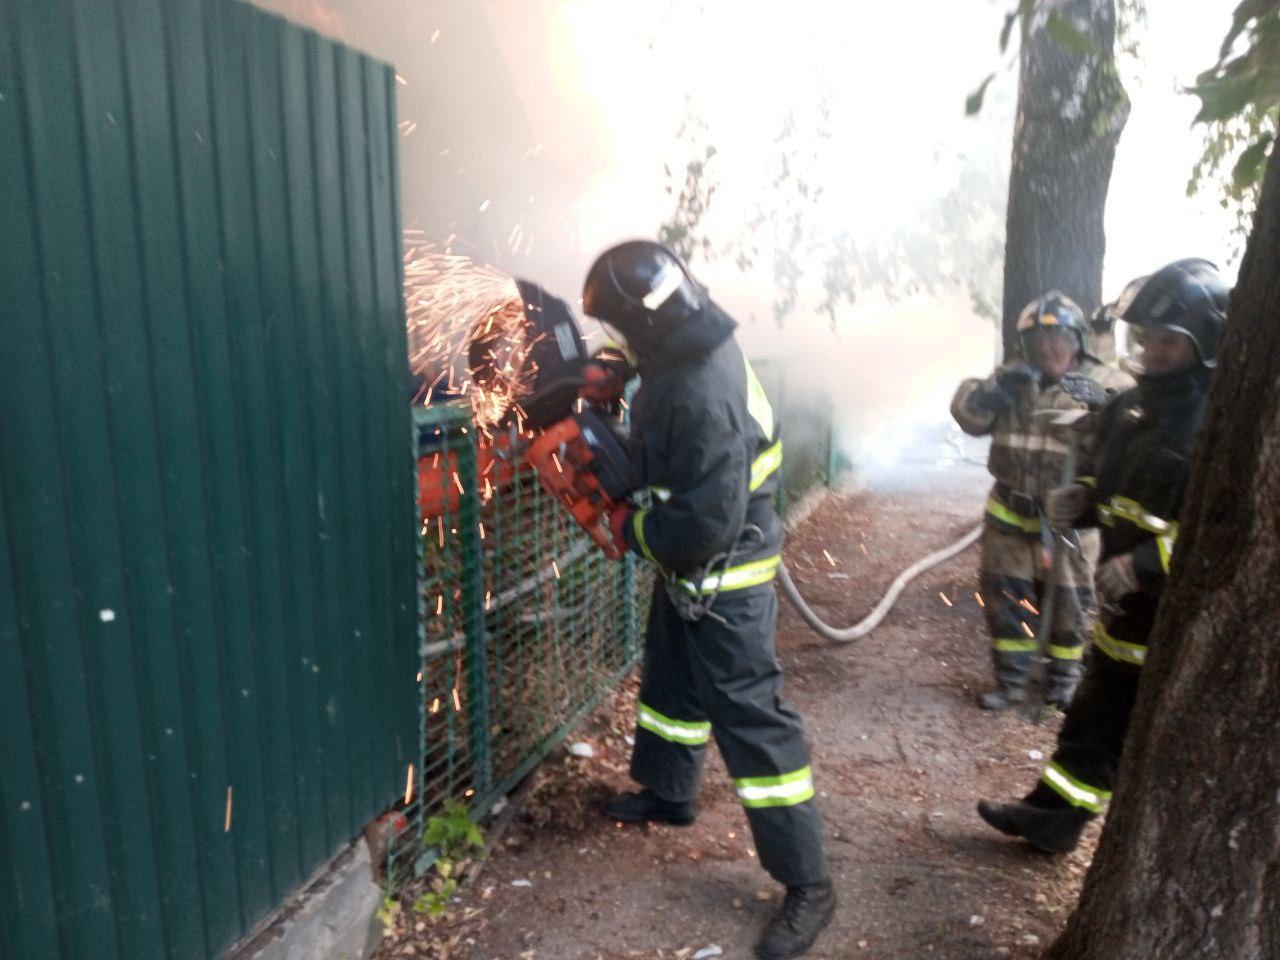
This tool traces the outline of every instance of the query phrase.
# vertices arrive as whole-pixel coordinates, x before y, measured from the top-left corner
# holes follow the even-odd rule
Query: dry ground
[[[816,958],[976,960],[1035,957],[1063,924],[1093,847],[1093,829],[1083,850],[1066,858],[1048,858],[992,833],[974,815],[979,796],[1016,797],[1038,776],[1040,752],[1050,752],[1056,721],[1037,728],[1011,715],[991,716],[976,709],[975,696],[990,678],[986,634],[976,596],[976,550],[971,549],[913,582],[881,628],[854,646],[832,647],[814,636],[784,604],[777,637],[789,694],[806,718],[840,905],[836,920],[810,955]],[[405,956],[526,960],[665,958],[688,960],[714,944],[727,958],[747,958],[757,932],[779,901],[778,890],[756,864],[744,818],[718,757],[709,765],[700,818],[692,828],[623,828],[600,817],[598,803],[614,790],[631,787],[625,772],[636,684],[624,684],[572,739],[593,745],[590,759],[558,753],[544,765],[528,802],[476,884],[459,895],[445,920],[434,923],[404,913],[380,950],[380,959]],[[979,515],[986,486],[981,470],[961,468],[943,483],[915,484],[904,490],[829,496],[789,538],[785,556],[803,592],[830,623],[849,624],[869,610],[899,569],[968,530]]]

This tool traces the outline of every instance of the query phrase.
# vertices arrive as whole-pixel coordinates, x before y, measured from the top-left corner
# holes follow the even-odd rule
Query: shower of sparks
[[[535,344],[518,289],[511,277],[496,269],[476,263],[464,256],[443,253],[427,243],[421,231],[405,230],[404,291],[411,369],[420,387],[415,401],[426,404],[441,393],[468,398],[477,427],[486,437],[509,413],[522,422],[521,399],[530,393],[538,368],[529,355]]]

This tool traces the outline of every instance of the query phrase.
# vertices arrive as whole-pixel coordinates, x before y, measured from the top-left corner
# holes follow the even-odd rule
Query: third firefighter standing
[[[1097,411],[1113,396],[1133,384],[1127,375],[1108,367],[1087,352],[1085,320],[1079,306],[1058,291],[1050,291],[1023,309],[1017,327],[1023,360],[1002,366],[986,379],[968,379],[961,384],[952,402],[952,414],[965,433],[992,436],[987,467],[995,480],[986,504],[982,542],[981,583],[998,687],[981,698],[986,709],[1002,709],[1022,700],[1037,642],[1039,611],[1047,596],[1053,534],[1043,516],[1044,496],[1062,483],[1071,440],[1069,428],[1052,423],[1054,412]],[[1099,550],[1097,533],[1081,532],[1075,549],[1068,549],[1060,565],[1047,651],[1049,658],[1047,700],[1062,706],[1069,702],[1081,672],[1081,659],[1089,612],[1094,607],[1093,570]],[[1091,452],[1087,445],[1080,453],[1080,469],[1091,470]]]

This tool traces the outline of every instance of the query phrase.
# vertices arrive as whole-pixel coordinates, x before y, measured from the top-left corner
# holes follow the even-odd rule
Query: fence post
[[[480,512],[475,431],[464,428],[464,435],[456,453],[457,473],[463,491],[459,499],[459,539],[461,550],[460,584],[466,639],[466,649],[469,739],[474,768],[474,788],[479,795],[484,796],[492,785],[493,775],[491,746],[486,617],[484,607],[483,567],[479,535]]]

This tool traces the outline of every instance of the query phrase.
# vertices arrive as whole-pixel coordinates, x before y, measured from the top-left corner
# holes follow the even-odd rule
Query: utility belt
[[[722,623],[725,619],[711,609],[721,594],[738,591],[769,584],[774,580],[781,561],[780,522],[768,501],[761,501],[766,510],[760,510],[753,504],[744,527],[732,548],[725,553],[713,558],[701,569],[682,577],[672,571],[661,570],[668,598],[681,618],[692,623],[708,616]]]
[[[1037,499],[1028,494],[1013,490],[1008,484],[997,480],[986,504],[986,514],[1004,525],[1013,527],[1029,534],[1041,534],[1043,527],[1041,505]]]

